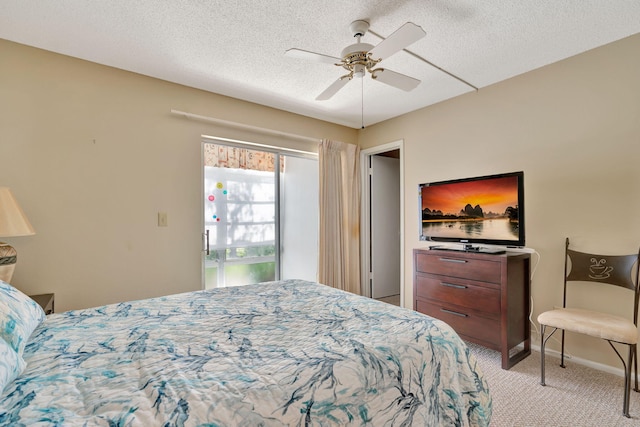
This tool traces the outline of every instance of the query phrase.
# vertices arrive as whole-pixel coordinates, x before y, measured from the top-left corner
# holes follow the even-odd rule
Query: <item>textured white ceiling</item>
[[[369,21],[373,32],[386,37],[407,21],[421,25],[427,36],[408,47],[410,51],[457,76],[479,89],[520,74],[640,32],[640,0],[351,0],[234,0],[108,0],[0,0],[0,38],[126,70],[356,128],[375,123],[475,90],[402,50],[384,61],[384,67],[423,80],[413,92],[405,92],[367,78],[355,79],[328,101],[314,101],[316,97],[345,71],[330,64],[315,63],[283,56],[286,50],[293,47],[339,57],[342,49],[355,41],[348,25],[357,18]],[[381,40],[369,33],[361,40],[375,45]]]

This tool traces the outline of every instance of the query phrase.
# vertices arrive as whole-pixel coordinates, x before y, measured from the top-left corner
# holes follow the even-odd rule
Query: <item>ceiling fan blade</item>
[[[384,59],[405,48],[425,36],[426,32],[419,26],[411,22],[407,22],[388,37],[382,41],[369,52],[373,59]]]
[[[419,85],[421,81],[412,77],[383,68],[373,70],[372,74],[372,78],[381,82],[400,89],[408,92],[412,90]]]
[[[332,64],[340,63],[342,60],[339,58],[327,55],[317,53],[295,48],[292,48],[285,51],[285,56],[318,62]]]
[[[346,75],[341,77],[333,83],[319,95],[316,98],[316,100],[321,101],[330,99],[334,95],[352,79],[349,75]]]

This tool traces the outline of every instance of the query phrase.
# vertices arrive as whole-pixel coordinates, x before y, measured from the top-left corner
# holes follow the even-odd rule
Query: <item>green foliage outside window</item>
[[[234,286],[271,281],[275,280],[275,262],[263,262],[265,263],[247,264],[229,264],[225,266],[225,277],[227,286]],[[217,277],[218,267],[212,267],[205,270],[206,280],[210,287],[217,287]]]

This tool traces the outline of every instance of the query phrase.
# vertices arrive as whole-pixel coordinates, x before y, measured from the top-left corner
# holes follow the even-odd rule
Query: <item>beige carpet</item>
[[[492,426],[556,426],[581,427],[640,426],[640,393],[636,393],[632,388],[630,402],[630,419],[622,416],[623,378],[567,361],[565,369],[559,367],[559,359],[547,355],[546,364],[546,387],[540,386],[540,353],[533,351],[531,355],[507,371],[500,368],[500,353],[474,344],[467,343],[476,357],[487,379],[493,399],[493,407]]]
[[[399,294],[397,295],[393,295],[388,297],[380,298],[376,299],[379,301],[386,302],[386,303],[398,306],[400,306],[400,296]]]

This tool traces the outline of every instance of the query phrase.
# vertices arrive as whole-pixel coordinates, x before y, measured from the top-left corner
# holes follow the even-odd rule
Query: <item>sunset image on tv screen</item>
[[[518,203],[518,176],[513,176],[430,185],[423,186],[421,190],[422,214],[422,223],[424,235],[431,237],[441,237],[465,239],[477,239],[488,238],[502,240],[512,240],[518,237],[519,208]]]
[[[422,209],[428,208],[432,211],[439,211],[445,214],[457,215],[466,205],[479,206],[486,212],[490,212],[503,214],[508,207],[516,207],[518,198],[518,186],[517,177],[506,177],[494,179],[455,183],[423,187],[422,202]]]

